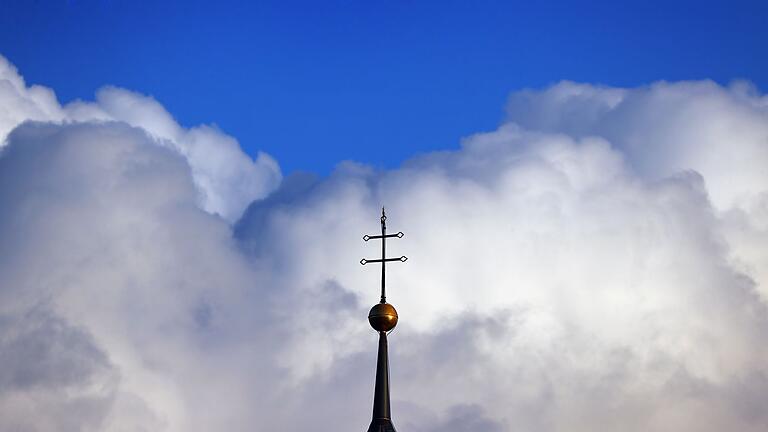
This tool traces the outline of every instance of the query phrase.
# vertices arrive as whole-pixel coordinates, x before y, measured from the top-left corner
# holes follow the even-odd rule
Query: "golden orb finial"
[[[385,303],[378,303],[370,310],[368,318],[370,325],[376,330],[380,332],[387,332],[393,329],[397,325],[398,317],[396,310],[391,304]]]

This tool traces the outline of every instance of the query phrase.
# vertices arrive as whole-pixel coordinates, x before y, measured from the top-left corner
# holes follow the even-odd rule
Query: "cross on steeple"
[[[379,334],[379,342],[375,383],[372,420],[367,432],[396,432],[391,419],[389,384],[389,368],[387,334],[393,330],[397,323],[398,317],[396,310],[391,304],[386,303],[385,280],[385,266],[387,262],[397,261],[405,262],[408,257],[386,258],[386,239],[395,237],[401,238],[405,235],[401,232],[390,234],[386,234],[386,217],[385,210],[382,206],[381,225],[381,235],[365,235],[362,240],[381,239],[382,243],[381,259],[363,259],[359,262],[363,265],[370,263],[381,263],[381,297],[380,302],[372,307],[368,316],[369,323]]]
[[[370,263],[381,263],[381,298],[380,303],[386,303],[385,280],[385,268],[386,262],[393,262],[395,261],[404,262],[408,259],[405,255],[398,258],[386,258],[386,238],[401,238],[405,235],[402,231],[395,234],[386,234],[386,219],[385,208],[382,206],[381,227],[381,235],[364,235],[362,240],[367,241],[374,239],[381,239],[382,250],[381,259],[361,259],[360,263],[363,265]]]

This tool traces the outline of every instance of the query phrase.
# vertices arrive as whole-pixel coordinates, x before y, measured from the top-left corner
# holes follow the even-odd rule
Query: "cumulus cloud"
[[[764,296],[768,296],[768,254],[765,247],[768,232],[768,130],[768,99],[747,82],[736,82],[726,89],[710,81],[673,83],[662,82],[635,89],[606,88],[565,82],[540,92],[525,91],[512,95],[508,109],[510,121],[526,129],[554,133],[564,133],[574,137],[597,136],[604,137],[630,161],[631,168],[644,180],[664,179],[688,169],[700,174],[706,185],[706,192],[719,217],[728,221],[721,227],[731,253],[732,264],[759,281],[758,285]]]
[[[387,204],[391,228],[407,234],[387,248],[411,258],[388,274],[389,297],[402,318],[390,341],[394,421],[399,429],[416,431],[686,431],[763,431],[768,425],[768,322],[765,242],[768,238],[767,98],[742,83],[725,88],[710,82],[660,83],[641,88],[619,89],[564,82],[540,91],[523,91],[510,96],[509,117],[497,130],[465,138],[461,149],[412,158],[396,170],[380,171],[359,163],[344,162],[327,178],[292,174],[264,199],[280,180],[276,164],[249,161],[232,138],[208,127],[184,129],[154,100],[120,89],[104,88],[94,101],[59,106],[49,89],[29,88],[6,61],[0,71],[4,142],[0,162],[0,359],[0,430],[174,431],[249,430],[365,429],[370,419],[376,340],[364,317],[377,298],[377,272],[356,262],[377,252],[360,235],[376,231],[380,204]]]
[[[0,160],[0,200],[5,210],[0,218],[3,254],[0,258],[3,312],[22,317],[2,323],[13,335],[32,311],[45,306],[58,319],[92,338],[94,349],[71,355],[75,361],[101,362],[115,373],[109,376],[114,387],[100,424],[89,427],[85,420],[76,427],[53,424],[28,430],[196,430],[182,422],[190,408],[200,409],[207,394],[193,376],[205,376],[211,391],[227,380],[203,364],[211,359],[204,353],[209,339],[228,346],[226,340],[214,336],[229,325],[228,317],[248,316],[243,312],[229,314],[230,308],[242,304],[250,273],[235,248],[226,223],[199,208],[189,165],[176,152],[158,145],[146,132],[120,123],[58,125],[26,122],[11,133]],[[102,387],[104,383],[92,382],[85,376],[74,384]],[[2,422],[20,422],[15,415],[4,415]],[[69,353],[56,351],[46,355],[53,360]],[[64,370],[58,372],[75,381],[79,376]],[[210,426],[201,415],[194,419],[201,425]],[[208,408],[205,415],[215,416],[215,408]],[[58,344],[74,349],[66,339]],[[5,423],[3,429],[13,429],[13,423]],[[47,408],[33,405],[30,412]],[[63,388],[62,400],[69,399]],[[45,364],[56,369],[59,363]]]
[[[204,125],[188,128],[181,127],[160,103],[151,98],[125,89],[107,86],[99,90],[93,102],[76,101],[61,107],[52,90],[41,86],[26,87],[24,80],[7,60],[0,56],[0,101],[3,107],[0,111],[0,149],[11,130],[23,121],[34,120],[61,123],[99,121],[119,121],[141,128],[160,144],[175,150],[189,162],[202,207],[209,212],[219,214],[232,223],[239,218],[242,212],[253,200],[263,198],[276,188],[280,181],[281,175],[278,164],[269,155],[260,152],[255,160],[244,154],[236,140],[213,126]]]

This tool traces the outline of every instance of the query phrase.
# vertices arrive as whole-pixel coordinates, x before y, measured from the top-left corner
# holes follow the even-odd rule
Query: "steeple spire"
[[[386,262],[398,261],[405,262],[408,257],[386,258],[386,238],[402,238],[404,234],[400,231],[396,234],[386,234],[386,217],[385,210],[382,206],[381,227],[381,235],[365,235],[362,240],[381,239],[382,243],[382,258],[370,260],[363,259],[359,262],[363,265],[370,263],[381,263],[381,295],[380,302],[371,309],[368,317],[370,325],[379,333],[379,340],[372,420],[367,432],[396,432],[391,420],[389,384],[388,346],[387,335],[397,324],[398,316],[394,307],[386,302],[385,277],[385,268]]]

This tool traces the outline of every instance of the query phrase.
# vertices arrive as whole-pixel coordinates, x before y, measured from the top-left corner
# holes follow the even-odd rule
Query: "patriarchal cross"
[[[385,280],[385,268],[386,262],[391,262],[396,261],[403,262],[407,261],[407,256],[402,256],[398,258],[386,258],[386,238],[401,238],[405,235],[402,231],[395,234],[386,234],[386,216],[384,207],[382,207],[381,226],[381,235],[364,235],[362,240],[367,241],[375,239],[381,239],[382,252],[381,259],[361,259],[360,263],[363,265],[370,263],[381,263],[381,303],[386,303]]]
[[[386,234],[386,217],[384,208],[382,208],[381,225],[381,235],[365,235],[362,240],[382,239],[382,252],[381,259],[363,259],[359,262],[363,265],[370,263],[381,263],[381,301],[370,310],[368,318],[370,324],[379,334],[379,340],[372,420],[367,432],[396,432],[391,420],[389,382],[389,371],[387,333],[397,325],[398,317],[396,310],[392,305],[386,302],[385,281],[385,266],[387,262],[396,261],[404,262],[408,259],[404,256],[397,258],[386,258],[386,239],[394,237],[401,238],[405,235],[401,232],[390,234]]]

